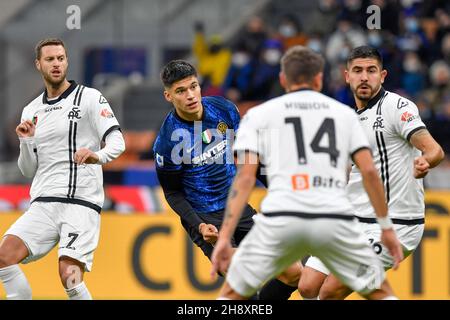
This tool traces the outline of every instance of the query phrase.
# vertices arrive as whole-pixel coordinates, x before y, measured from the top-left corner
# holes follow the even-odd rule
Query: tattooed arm
[[[211,274],[214,275],[217,271],[225,273],[231,260],[232,251],[231,244],[231,238],[233,234],[254,186],[256,179],[256,172],[258,168],[258,156],[254,153],[246,151],[244,164],[238,165],[238,171],[235,177],[228,196],[224,219],[219,234],[219,239],[216,244],[211,259],[213,266]]]
[[[425,129],[421,129],[412,134],[410,140],[411,144],[422,152],[421,156],[415,159],[414,164],[414,176],[417,178],[424,178],[430,169],[436,166],[441,162],[444,157],[444,153],[441,147],[434,139],[429,132]]]

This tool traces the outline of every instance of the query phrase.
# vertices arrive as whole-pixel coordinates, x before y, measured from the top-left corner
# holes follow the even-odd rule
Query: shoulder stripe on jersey
[[[79,106],[80,106],[81,100],[81,99],[85,86],[82,86],[80,93],[78,97],[78,100],[76,105]]]
[[[378,104],[377,110],[376,114],[379,115],[381,115],[381,107],[383,103],[385,98],[388,94],[387,91],[385,94],[380,100]]]
[[[73,156],[76,151],[76,142],[77,126],[77,122],[75,122],[71,120],[69,124],[69,162],[70,166],[69,175],[69,182],[68,189],[67,198],[74,198],[75,193],[76,189],[77,171],[77,166],[73,159]]]
[[[385,143],[384,138],[382,132],[380,132],[376,131],[375,133],[378,150],[381,164],[381,177],[385,190],[387,203],[389,203],[390,197],[389,175],[388,168],[388,160]]]
[[[76,105],[76,101],[81,87],[81,85],[78,85],[78,87],[74,98],[73,105]]]

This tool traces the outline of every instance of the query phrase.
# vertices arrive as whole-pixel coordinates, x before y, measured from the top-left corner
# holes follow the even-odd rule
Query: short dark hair
[[[67,53],[66,48],[64,43],[61,39],[55,38],[48,38],[46,39],[40,40],[37,44],[35,48],[35,57],[38,61],[40,59],[41,55],[41,50],[44,46],[57,45],[61,45],[64,49],[66,51],[66,55],[67,57]]]
[[[165,87],[171,87],[173,83],[191,76],[197,77],[197,72],[194,66],[186,61],[182,60],[173,60],[164,66],[160,76],[161,80]]]
[[[374,59],[378,61],[381,67],[383,67],[383,60],[381,55],[378,50],[372,47],[368,46],[360,46],[355,48],[351,51],[351,52],[347,60],[347,67],[348,67],[350,63],[354,60],[358,58],[370,58]]]
[[[298,45],[292,47],[286,51],[281,60],[281,65],[282,71],[285,75],[289,84],[310,83],[316,75],[323,71],[325,61],[321,55],[306,47]]]

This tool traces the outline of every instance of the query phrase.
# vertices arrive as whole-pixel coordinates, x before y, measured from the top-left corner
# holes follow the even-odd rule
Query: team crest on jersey
[[[217,129],[221,134],[225,134],[227,129],[228,129],[228,125],[224,122],[219,122],[218,126],[217,124]]]
[[[37,125],[38,119],[37,115],[35,115],[32,119],[32,123],[35,125]]]
[[[381,128],[384,128],[383,120],[385,120],[380,116],[378,116],[373,124],[373,130],[376,131]]]
[[[68,114],[68,119],[72,119],[72,120],[76,118],[77,119],[81,119],[81,116],[78,114],[82,111],[76,106],[74,106],[70,112]]]
[[[109,110],[106,108],[102,109],[102,110],[100,114],[102,117],[109,118],[114,118],[114,114]]]
[[[418,118],[420,116],[412,114],[406,111],[407,112],[404,112],[401,116],[401,121],[406,122],[410,122]]]

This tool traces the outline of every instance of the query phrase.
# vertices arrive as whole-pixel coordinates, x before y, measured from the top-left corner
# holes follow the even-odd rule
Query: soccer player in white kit
[[[389,215],[392,219],[397,236],[402,246],[404,257],[409,256],[419,244],[423,235],[425,211],[424,200],[424,192],[422,178],[444,158],[444,151],[429,133],[421,119],[416,105],[411,101],[395,93],[386,90],[381,86],[387,74],[382,65],[382,57],[376,49],[366,46],[354,48],[348,59],[345,77],[355,97],[358,117],[372,148],[375,165],[382,180],[389,210]],[[360,222],[365,235],[382,262],[385,269],[390,269],[394,263],[394,259],[380,241],[380,230],[376,223],[375,212],[364,190],[361,171],[354,165],[351,171],[346,191],[354,209],[354,214]],[[317,257],[309,257],[299,282],[299,291],[304,298],[312,299],[320,293],[320,299],[343,299],[353,291],[331,275],[327,277],[330,272]]]
[[[264,282],[279,274],[288,266],[310,252],[320,257],[328,268],[347,285],[368,299],[383,299],[396,298],[385,278],[383,266],[363,236],[359,224],[351,213],[351,206],[345,194],[347,164],[351,156],[361,170],[364,185],[375,208],[382,230],[382,239],[397,261],[402,260],[402,252],[389,218],[382,185],[373,163],[367,140],[353,110],[335,100],[320,93],[322,85],[323,58],[308,48],[296,46],[287,51],[283,57],[280,81],[287,93],[249,110],[241,122],[234,147],[238,155],[239,169],[231,188],[227,204],[226,213],[212,257],[213,273],[224,270],[229,266],[227,277],[219,298],[230,299],[241,299],[250,297]],[[266,166],[268,179],[268,193],[261,205],[261,214],[255,216],[255,224],[244,239],[231,260],[230,238],[255,182],[255,175],[259,161]]]
[[[36,67],[41,74],[45,85],[45,91],[24,108],[21,121],[16,130],[20,143],[19,168],[24,175],[33,179],[30,192],[31,206],[6,232],[0,244],[0,279],[5,289],[8,299],[32,299],[31,289],[25,276],[18,265],[39,259],[44,256],[58,243],[59,274],[69,299],[78,300],[92,298],[83,280],[84,271],[91,271],[94,251],[98,245],[100,226],[100,213],[104,199],[102,165],[118,157],[125,149],[125,144],[116,118],[105,98],[95,89],[86,87],[66,79],[68,61],[64,43],[58,39],[46,39],[39,42],[36,47]]]

